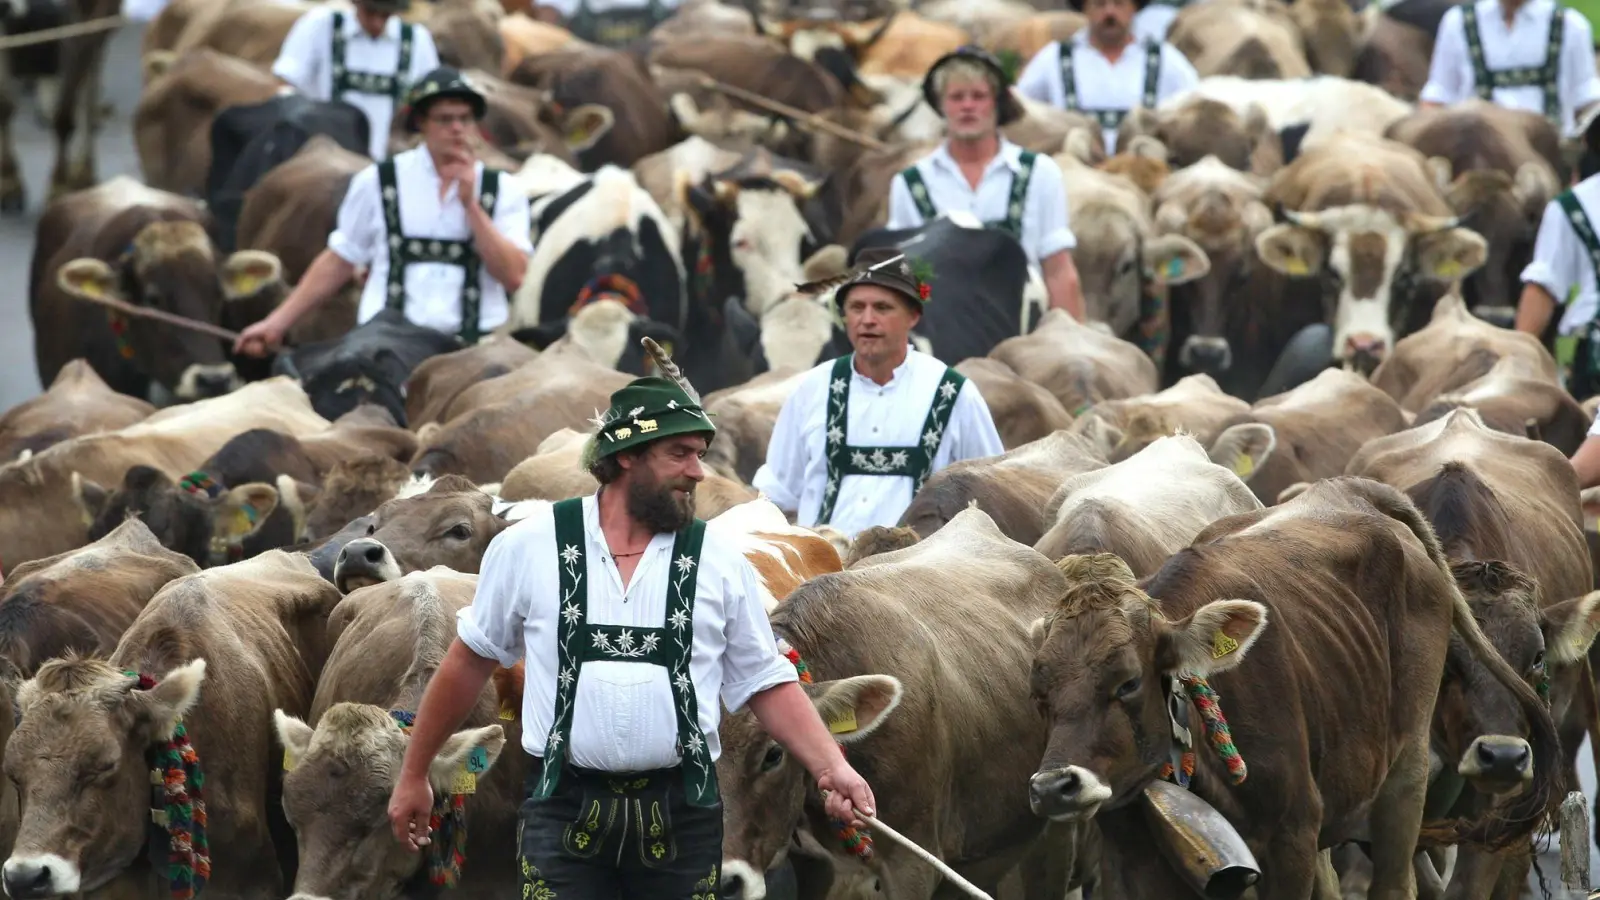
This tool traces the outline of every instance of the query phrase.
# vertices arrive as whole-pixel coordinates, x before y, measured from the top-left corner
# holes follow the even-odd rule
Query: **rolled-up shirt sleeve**
[[[728,585],[723,666],[722,701],[731,714],[743,709],[751,697],[760,692],[785,683],[799,681],[794,666],[778,652],[769,620],[760,599],[760,590],[754,569],[741,555],[736,580]]]
[[[328,249],[356,267],[371,265],[382,242],[384,227],[379,191],[376,165],[372,165],[357,173],[351,180],[338,212],[335,229],[328,238]]]
[[[992,415],[975,382],[969,379],[963,385],[951,413],[949,436],[953,446],[949,462],[994,456],[1006,452],[993,420]]]
[[[1578,266],[1581,261],[1581,244],[1558,202],[1552,201],[1546,205],[1537,236],[1532,259],[1520,275],[1522,282],[1538,285],[1546,290],[1558,304],[1564,304],[1572,287],[1578,283]]]
[[[1428,80],[1419,95],[1421,101],[1448,105],[1464,99],[1472,86],[1473,77],[1465,39],[1463,16],[1460,7],[1452,7],[1443,16],[1438,27]]]
[[[1075,248],[1076,240],[1069,221],[1068,205],[1063,176],[1058,164],[1048,156],[1040,155],[1036,157],[1032,180],[1029,186],[1030,200],[1034,208],[1035,222],[1031,237],[1032,247],[1025,247],[1035,261],[1041,261],[1063,250]]]
[[[525,579],[526,566],[521,547],[523,532],[519,529],[507,529],[491,541],[483,559],[476,591],[472,603],[457,613],[457,636],[476,656],[495,660],[503,667],[511,667],[524,656],[524,623],[530,600],[530,586]]]
[[[1041,48],[1031,59],[1018,78],[1014,89],[1022,96],[1035,101],[1060,106],[1065,104],[1054,96],[1060,92],[1059,84],[1060,50],[1058,43],[1050,43]]]
[[[331,42],[331,12],[321,9],[314,9],[303,14],[294,22],[284,40],[271,70],[272,74],[293,86],[302,93],[317,99],[327,99],[319,96],[318,79],[321,62],[319,48]]]

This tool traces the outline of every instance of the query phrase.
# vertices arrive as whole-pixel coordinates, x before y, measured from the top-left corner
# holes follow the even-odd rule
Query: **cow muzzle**
[[[1493,793],[1511,790],[1533,778],[1532,752],[1528,742],[1522,738],[1503,735],[1483,735],[1475,739],[1462,756],[1457,769],[1458,774],[1472,781],[1474,785]]]
[[[180,400],[191,401],[221,396],[232,392],[243,385],[232,363],[220,364],[193,364],[185,369],[175,390],[175,394]]]
[[[1386,339],[1380,336],[1364,333],[1350,335],[1346,340],[1344,347],[1344,358],[1349,365],[1365,376],[1370,376],[1382,361],[1388,349]]]
[[[81,882],[81,874],[77,866],[54,854],[43,854],[36,856],[14,856],[7,860],[0,872],[0,877],[7,895],[14,900],[38,900],[42,898],[55,897],[78,892]]]
[[[397,579],[403,574],[391,551],[381,542],[367,537],[348,543],[341,551],[335,565],[334,582],[341,592],[346,594],[360,588]]]
[[[730,900],[764,900],[767,894],[767,886],[764,874],[744,860],[724,860],[722,864],[719,895]]]
[[[1093,773],[1079,766],[1070,766],[1036,773],[1030,780],[1029,787],[1030,806],[1035,815],[1055,821],[1065,822],[1085,820],[1094,816],[1101,804],[1112,797],[1112,790]]]
[[[1185,370],[1205,374],[1217,374],[1228,371],[1231,367],[1231,348],[1226,338],[1193,335],[1187,339],[1180,350],[1179,359],[1180,364]]]

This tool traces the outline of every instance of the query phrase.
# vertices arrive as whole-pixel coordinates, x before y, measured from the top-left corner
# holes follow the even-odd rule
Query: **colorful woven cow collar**
[[[435,795],[429,823],[432,839],[427,849],[426,870],[429,882],[437,886],[451,888],[458,886],[464,865],[467,836],[467,823],[464,794]],[[392,709],[388,713],[404,732],[409,733],[414,723],[415,712]]]
[[[1248,772],[1242,755],[1233,741],[1229,724],[1220,707],[1220,697],[1203,676],[1182,676],[1175,678],[1183,690],[1174,692],[1181,698],[1186,696],[1200,714],[1202,725],[1216,754],[1224,763],[1229,773],[1229,781],[1236,786],[1246,780]],[[1159,775],[1162,779],[1172,781],[1187,788],[1195,769],[1195,753],[1187,741],[1176,738],[1183,746],[1181,758],[1177,770],[1171,762],[1164,765]]]
[[[830,823],[845,849],[853,855],[863,859],[870,859],[874,854],[873,841],[869,831],[857,828],[854,824],[830,817]],[[809,684],[814,682],[809,668],[796,649],[786,641],[780,638],[777,643],[780,653],[794,665],[800,682]],[[844,745],[840,744],[841,753],[845,751]]]
[[[221,494],[223,487],[204,471],[195,471],[183,476],[178,483],[179,488],[191,494],[201,495],[213,500]],[[253,510],[246,513],[251,516]]]
[[[206,808],[203,797],[204,776],[197,753],[188,739],[185,727],[180,720],[169,740],[153,747],[147,752],[152,790],[152,833],[149,843],[149,859],[156,873],[165,880],[172,900],[191,900],[203,890],[211,875]],[[151,690],[158,681],[151,675],[129,671],[123,674],[138,678],[138,690]]]

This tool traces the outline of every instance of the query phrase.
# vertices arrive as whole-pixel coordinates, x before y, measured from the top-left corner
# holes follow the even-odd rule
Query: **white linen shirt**
[[[496,536],[486,552],[473,604],[458,613],[457,634],[469,650],[508,667],[525,658],[522,743],[526,752],[542,758],[553,722],[558,672],[559,573],[553,508],[545,505]],[[737,713],[755,693],[798,679],[793,665],[779,654],[761,599],[757,573],[740,551],[708,530],[697,569],[690,674],[696,694],[698,721],[714,761],[720,754],[718,731],[722,705]],[[577,680],[568,760],[577,767],[622,774],[677,766],[677,717],[667,669],[655,664],[606,660],[583,662]],[[600,527],[597,494],[583,497],[588,623],[664,628],[675,534],[657,534],[647,546],[626,590]]]
[[[540,0],[540,5],[555,9],[565,18],[570,18],[576,14],[585,1],[591,12],[598,13],[616,10],[633,10],[648,7],[650,0]],[[679,5],[679,0],[656,0],[658,6],[666,10],[675,10]]]
[[[1559,204],[1552,199],[1547,205],[1538,231],[1532,259],[1521,273],[1521,281],[1540,285],[1559,303],[1565,306],[1557,331],[1562,337],[1578,332],[1600,312],[1600,290],[1589,253]],[[1600,174],[1581,181],[1573,190],[1593,226],[1600,228]],[[1576,286],[1576,296],[1568,304],[1567,295]]]
[[[1160,43],[1164,41],[1172,23],[1179,11],[1180,7],[1152,2],[1137,12],[1133,18],[1132,29],[1136,41]]]
[[[1475,6],[1486,67],[1491,71],[1542,66],[1546,59],[1551,15],[1558,8],[1552,0],[1530,0],[1517,11],[1508,30],[1499,0],[1479,0]],[[1563,9],[1565,19],[1557,82],[1561,120],[1558,127],[1564,136],[1574,131],[1575,111],[1600,98],[1600,79],[1596,76],[1592,30],[1586,19],[1575,10]],[[1476,81],[1469,53],[1461,8],[1451,7],[1439,23],[1428,81],[1419,95],[1421,101],[1451,105],[1475,96]],[[1496,88],[1492,93],[1492,101],[1504,107],[1544,114],[1544,97],[1539,85]]]
[[[826,411],[834,359],[811,369],[781,408],[765,460],[751,484],[784,510],[796,511],[798,524],[809,527],[817,523],[827,478]],[[946,364],[912,348],[887,385],[879,385],[851,367],[845,442],[854,446],[916,446]],[[830,524],[851,536],[873,525],[894,526],[913,500],[911,479],[904,476],[843,475]],[[998,455],[1005,451],[989,410],[974,381],[968,379],[959,391],[929,475],[961,460]]]
[[[940,214],[956,211],[968,212],[986,223],[1006,219],[1012,183],[1020,168],[1021,147],[1001,137],[999,153],[987,164],[976,191],[972,188],[945,143],[914,164],[927,186],[930,201]],[[1037,154],[1024,202],[1020,243],[1032,265],[1075,246],[1075,236],[1070,229],[1063,178],[1059,165],[1046,154]],[[925,224],[903,176],[896,174],[891,183],[887,229],[913,228]]]
[[[332,18],[335,10],[328,7],[312,8],[295,21],[284,41],[272,69],[273,74],[292,85],[301,93],[320,101],[332,100]],[[379,37],[373,38],[360,27],[353,12],[346,10],[343,16],[343,31],[346,37],[345,62],[350,71],[394,75],[399,60],[401,19],[391,15]],[[389,96],[350,92],[339,98],[362,110],[370,123],[369,156],[380,161],[386,158],[395,103]],[[405,83],[413,84],[440,65],[437,49],[430,32],[422,24],[414,24],[409,72],[403,74]]]
[[[370,267],[358,307],[358,323],[368,321],[386,307],[390,258],[376,163],[354,175],[338,212],[336,229],[329,235],[328,248],[351,264]],[[439,194],[439,176],[427,147],[420,146],[394,156],[401,228],[406,237],[464,240],[473,237],[465,209],[453,184],[441,201]],[[465,272],[462,267],[443,263],[413,263],[405,271],[405,316],[413,323],[448,333],[457,333],[461,326],[461,292]],[[493,218],[496,228],[524,253],[531,253],[529,203],[503,176]],[[505,288],[490,273],[487,265],[480,265],[480,331],[485,334],[507,321],[509,309]],[[478,182],[481,187],[483,163],[476,164]]]
[[[1072,59],[1076,98],[1080,109],[1130,110],[1142,105],[1147,54],[1145,42],[1137,40],[1125,48],[1114,64],[1088,42],[1087,28],[1074,34]],[[1053,41],[1037,52],[1017,80],[1016,88],[1023,96],[1062,108],[1068,103],[1061,71],[1061,45]],[[1161,62],[1155,99],[1158,105],[1167,98],[1191,88],[1199,82],[1198,73],[1184,55],[1170,44],[1160,43]],[[1117,129],[1102,129],[1106,152],[1115,154]]]

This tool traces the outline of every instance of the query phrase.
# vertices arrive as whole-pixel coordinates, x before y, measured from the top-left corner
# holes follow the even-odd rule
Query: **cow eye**
[[[1531,667],[1535,669],[1542,668],[1545,663],[1545,655],[1543,651],[1539,651],[1534,658]]]
[[[780,746],[774,743],[767,751],[761,763],[761,772],[767,772],[773,770],[783,761],[784,755],[784,749]]]
[[[445,536],[455,540],[468,540],[471,536],[471,530],[469,526],[463,523],[455,525],[446,532]]]
[[[1116,690],[1116,698],[1120,700],[1126,699],[1138,692],[1142,685],[1142,676],[1135,676],[1122,683]]]
[[[375,523],[369,523],[366,530],[365,534],[370,537],[374,534],[376,529]]]

